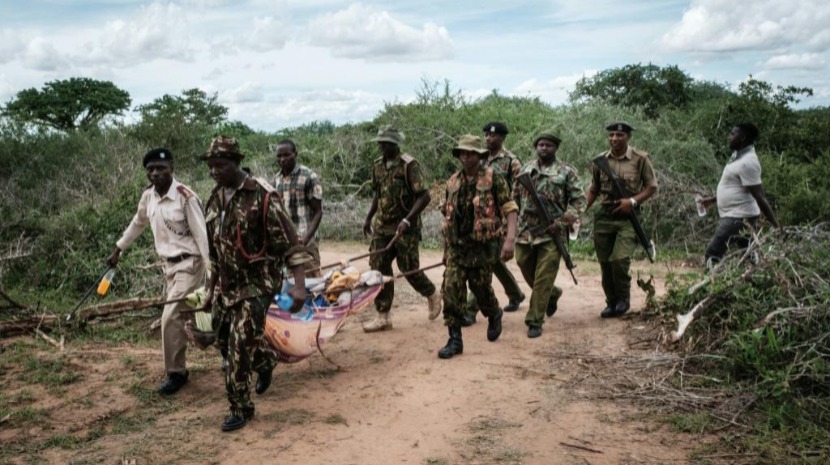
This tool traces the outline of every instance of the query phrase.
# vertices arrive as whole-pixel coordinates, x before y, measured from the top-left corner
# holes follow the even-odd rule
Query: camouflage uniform
[[[443,229],[447,250],[447,262],[443,280],[444,320],[446,325],[452,327],[460,326],[466,298],[467,284],[476,297],[480,309],[487,318],[502,313],[491,284],[494,263],[500,262],[499,256],[503,235],[503,219],[509,212],[518,210],[506,181],[491,168],[481,167],[475,183],[467,181],[462,170],[454,174],[448,181],[444,211],[445,219]]]
[[[372,220],[373,236],[370,247],[370,253],[385,248],[395,235],[398,226],[409,213],[415,202],[416,197],[427,190],[418,161],[403,153],[387,166],[382,156],[373,162],[372,187],[378,199],[378,210]],[[420,268],[419,255],[419,243],[421,239],[421,219],[419,214],[403,235],[398,239],[390,251],[370,256],[370,267],[388,276],[392,276],[392,261],[397,259],[397,265],[402,273]],[[417,292],[426,297],[433,295],[436,290],[435,286],[422,271],[405,277]],[[394,297],[394,282],[388,282],[375,299],[375,307],[379,313],[389,313]]]
[[[491,156],[482,162],[483,166],[492,168],[496,173],[504,178],[507,183],[509,191],[512,193],[514,188],[513,181],[522,168],[522,164],[515,155],[503,148],[495,156]],[[493,264],[493,273],[502,285],[509,300],[513,302],[519,302],[524,301],[525,297],[516,280],[504,261],[498,260]],[[465,313],[473,316],[477,313],[478,309],[474,293],[468,293],[467,302],[464,309]]]
[[[285,228],[295,228],[281,205],[277,194],[264,182],[247,177],[229,200],[225,201],[225,190],[219,186],[214,189],[206,204],[205,212],[212,269],[218,274],[220,299],[214,307],[212,326],[216,329],[218,347],[227,349],[226,389],[232,415],[247,419],[253,414],[254,406],[250,399],[248,386],[251,373],[270,373],[276,365],[277,355],[263,338],[267,310],[281,286],[283,265],[292,267],[304,264],[311,259],[304,247],[290,245]]]
[[[559,267],[561,255],[549,233],[534,237],[529,230],[541,223],[539,212],[528,191],[518,184],[514,191],[514,198],[520,206],[519,220],[517,231],[516,259],[523,276],[532,290],[529,307],[525,320],[528,327],[542,327],[546,310],[550,303],[556,303],[563,291],[554,285]],[[587,203],[576,170],[566,163],[556,161],[545,167],[536,159],[526,164],[521,171],[529,173],[538,194],[546,205],[551,216],[558,218],[568,212],[575,218],[581,216]],[[567,224],[559,222],[562,244],[567,244]]]
[[[630,300],[630,287],[631,277],[629,272],[632,255],[639,245],[634,229],[628,217],[624,215],[615,215],[611,212],[616,206],[612,201],[619,200],[614,192],[612,180],[593,163],[591,167],[592,171],[592,182],[588,190],[598,196],[602,206],[594,214],[593,237],[597,258],[600,264],[602,276],[602,283],[607,305],[612,308],[617,302]],[[599,155],[606,157],[611,170],[617,173],[624,188],[634,196],[648,187],[657,187],[657,182],[651,160],[646,152],[628,146],[626,153],[620,158],[613,157],[610,150]]]

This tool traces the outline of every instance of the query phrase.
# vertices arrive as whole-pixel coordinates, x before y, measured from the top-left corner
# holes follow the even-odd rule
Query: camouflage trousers
[[[631,276],[630,271],[631,258],[638,246],[637,238],[630,220],[626,218],[619,219],[611,217],[601,209],[594,219],[593,238],[597,258],[600,265],[602,276],[602,284],[607,306],[613,306],[619,301],[630,299]]]
[[[443,313],[444,321],[447,326],[457,326],[461,325],[464,310],[467,300],[467,290],[468,286],[476,299],[480,310],[485,317],[495,316],[501,311],[492,286],[493,268],[492,264],[485,264],[481,266],[466,266],[457,263],[450,257],[444,271],[442,288],[443,294]]]
[[[562,289],[554,285],[559,268],[561,255],[553,240],[536,245],[517,243],[515,253],[517,263],[525,280],[532,289],[529,307],[524,321],[528,327],[543,327],[547,308],[550,303],[557,302],[562,294]]]
[[[497,258],[493,266],[493,273],[503,287],[509,301],[519,302],[524,300],[525,296],[515,278],[509,269],[506,263]],[[478,305],[474,295],[471,291],[467,296],[467,300],[464,312],[474,316],[478,311]],[[499,250],[504,241],[500,241]]]
[[[388,251],[370,257],[369,263],[371,268],[379,271],[386,276],[393,276],[392,263],[395,259],[398,267],[401,272],[420,269],[419,250],[420,234],[403,234]],[[436,287],[428,277],[423,272],[419,272],[405,277],[407,281],[421,295],[427,297],[435,293]],[[391,308],[394,296],[394,281],[385,284],[375,300],[375,307],[379,313],[388,313]],[[381,236],[373,238],[370,247],[370,252],[383,249],[387,246],[394,236]]]
[[[225,378],[226,392],[231,414],[240,417],[248,417],[254,413],[254,405],[250,398],[249,383],[252,373],[268,373],[276,367],[278,355],[264,337],[265,321],[267,310],[271,303],[271,296],[261,296],[242,300],[229,307],[218,305],[214,307],[212,326],[216,328],[217,344],[228,362]]]

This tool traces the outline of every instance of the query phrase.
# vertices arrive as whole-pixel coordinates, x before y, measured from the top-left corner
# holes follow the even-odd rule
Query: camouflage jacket
[[[555,161],[547,167],[540,166],[538,158],[527,163],[522,169],[521,173],[528,172],[539,196],[546,205],[551,216],[557,219],[568,211],[577,219],[583,214],[587,204],[577,172],[574,168],[563,162]],[[539,225],[542,221],[538,209],[525,188],[517,183],[514,192],[514,197],[521,206],[517,230],[517,242],[527,244],[539,244],[553,240],[549,233],[534,237],[530,232],[531,228]],[[567,230],[566,226],[561,228],[563,237]]]
[[[465,266],[480,266],[481,258],[492,259],[493,251],[498,254],[499,239],[503,236],[502,225],[508,213],[518,209],[511,197],[506,181],[491,168],[480,168],[475,184],[467,180],[462,170],[454,174],[448,180],[445,200],[443,204],[445,221],[442,228],[452,261]]]
[[[514,181],[520,172],[522,165],[521,161],[516,156],[503,148],[494,156],[488,155],[488,158],[483,162],[483,166],[493,168],[497,174],[501,175],[507,182],[511,194],[514,188]]]
[[[285,228],[294,228],[293,224],[283,208],[278,195],[266,182],[247,177],[223,209],[224,189],[218,185],[212,192],[205,206],[205,218],[208,234],[211,269],[218,274],[222,302],[226,307],[245,299],[276,294],[282,285],[282,269],[285,264],[292,267],[312,260],[304,247],[290,243]],[[263,205],[269,191],[267,207]]]
[[[400,222],[408,215],[415,202],[416,197],[427,189],[420,166],[418,161],[406,154],[402,154],[388,168],[382,156],[374,161],[372,175],[372,187],[378,199],[378,209],[373,219],[372,228],[378,234],[384,236],[390,236],[394,235]],[[421,219],[419,214],[411,223],[407,233],[419,234],[421,229]]]

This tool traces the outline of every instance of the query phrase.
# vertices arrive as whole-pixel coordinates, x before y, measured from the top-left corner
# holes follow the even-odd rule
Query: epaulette
[[[408,164],[416,160],[411,156],[407,154],[403,154],[400,156],[404,163],[404,164]]]
[[[276,193],[278,191],[264,178],[260,177],[256,176],[258,177],[250,177],[265,190],[268,192],[272,193]]]
[[[185,186],[181,184],[179,184],[176,189],[182,195],[186,198],[189,198],[195,194],[189,189]]]
[[[631,147],[631,149],[632,153],[645,158],[649,158],[650,156],[647,152]]]

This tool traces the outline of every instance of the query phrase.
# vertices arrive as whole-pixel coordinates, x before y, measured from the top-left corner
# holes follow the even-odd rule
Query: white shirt
[[[143,192],[135,215],[115,246],[124,251],[145,229],[149,225],[153,233],[156,251],[161,258],[165,259],[187,254],[201,257],[206,267],[209,262],[207,233],[204,216],[198,196],[174,178],[166,194],[161,197],[152,186]],[[185,196],[182,191],[191,193]]]
[[[725,166],[718,186],[716,195],[719,214],[720,218],[747,218],[759,216],[761,211],[750,191],[747,187],[761,185],[761,166],[753,145],[751,145],[733,153],[729,163]]]

